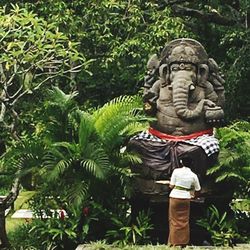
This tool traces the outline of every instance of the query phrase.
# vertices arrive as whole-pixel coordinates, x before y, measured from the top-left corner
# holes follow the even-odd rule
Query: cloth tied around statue
[[[136,178],[138,185],[138,190],[143,193],[158,193],[157,188],[159,184],[153,189],[152,184],[148,185],[146,181],[169,180],[174,169],[179,167],[179,159],[186,156],[190,157],[193,161],[193,166],[192,170],[201,178],[205,178],[207,169],[216,163],[219,150],[219,141],[212,135],[212,130],[208,130],[208,134],[203,131],[186,136],[176,136],[168,135],[156,130],[149,129],[149,130],[141,132],[130,139],[127,145],[127,150],[139,154],[143,162],[141,163],[131,165],[131,169],[133,173],[138,174]],[[159,133],[164,135],[164,137],[159,138]],[[170,137],[175,140],[165,139]]]
[[[150,127],[148,131],[144,131],[132,137],[132,139],[137,140],[144,140],[156,142],[176,141],[180,141],[193,145],[201,147],[203,149],[207,156],[209,156],[217,152],[219,152],[219,142],[214,136],[212,132],[212,130],[201,131],[190,135],[184,136],[174,136],[165,134]]]

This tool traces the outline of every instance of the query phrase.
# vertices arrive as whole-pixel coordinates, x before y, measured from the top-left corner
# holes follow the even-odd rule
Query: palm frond
[[[58,146],[58,147],[53,144],[49,147],[49,148],[47,153],[44,155],[43,159],[44,165],[48,166],[53,166],[55,161],[58,159],[67,159],[71,157],[73,156],[70,154],[65,154],[65,153],[64,149],[62,152],[61,148],[63,147]],[[60,143],[58,144],[60,145]],[[71,152],[70,150],[69,152]]]
[[[88,149],[91,150],[88,155],[89,156],[81,160],[80,165],[88,172],[93,176],[97,178],[102,179],[105,177],[105,174],[110,164],[108,155],[107,155],[105,151],[96,144],[95,143],[91,143],[88,145]]]
[[[81,119],[81,117],[87,112],[84,112],[79,109],[75,109],[70,112],[69,112],[67,117],[68,119],[69,127],[72,128],[73,132],[72,130],[73,133],[77,132],[76,135],[77,137],[78,130],[80,125]]]
[[[88,113],[83,113],[81,117],[81,118],[78,135],[79,141],[79,148],[81,152],[83,152],[87,145],[90,140],[91,136],[95,133],[95,129],[94,124],[91,117]]]
[[[130,168],[126,167],[128,168],[123,168],[112,166],[110,170],[112,175],[116,175],[121,177],[120,178],[128,177],[129,178],[134,176],[136,174],[132,172]]]
[[[69,160],[60,160],[56,163],[52,169],[47,171],[46,175],[49,181],[55,181],[60,178],[60,177],[71,165],[72,161],[71,159]]]
[[[54,154],[59,156],[60,157],[64,158],[64,153],[63,155],[59,149],[61,148],[65,149],[70,157],[74,157],[72,156],[79,154],[78,149],[78,145],[76,143],[72,142],[71,143],[69,142],[57,142],[53,144],[53,148],[54,148],[53,152]],[[56,150],[57,149],[59,150]]]
[[[42,161],[43,155],[46,150],[42,142],[36,139],[30,140],[26,138],[22,141],[21,141],[7,149],[7,152],[2,156],[2,160],[4,168],[9,169],[22,169],[21,173],[19,173],[23,176],[28,173],[33,172],[37,169],[42,165]]]
[[[97,178],[103,179],[104,175],[102,169],[95,161],[90,159],[85,159],[87,160],[82,160],[80,163],[81,166],[90,173]]]
[[[70,186],[67,192],[67,198],[70,204],[71,204],[75,207],[80,207],[82,206],[87,194],[88,194],[88,189],[89,187],[87,183],[83,181],[79,182],[80,181],[76,181]]]

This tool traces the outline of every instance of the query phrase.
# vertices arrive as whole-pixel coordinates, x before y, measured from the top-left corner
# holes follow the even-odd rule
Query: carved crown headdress
[[[191,39],[186,38],[182,38],[180,39],[176,39],[167,44],[162,51],[160,57],[160,62],[170,64],[176,62],[182,62],[191,63],[196,65],[199,64],[204,63],[206,64],[208,60],[208,56],[204,48],[198,41]]]

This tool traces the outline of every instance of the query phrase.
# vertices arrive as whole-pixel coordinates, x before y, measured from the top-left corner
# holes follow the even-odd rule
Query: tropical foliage
[[[44,1],[23,1],[23,6],[49,21],[57,24],[61,31],[79,44],[79,51],[81,51],[87,60],[92,60],[88,70],[93,74],[88,75],[79,73],[75,82],[80,94],[79,101],[82,102],[90,101],[96,105],[100,104],[102,105],[107,101],[120,95],[129,94],[135,94],[142,85],[143,76],[144,76],[146,63],[150,55],[159,52],[166,42],[178,37],[188,36],[189,34],[184,28],[182,21],[178,18],[174,18],[171,14],[169,8],[165,8],[159,11],[159,5],[151,1],[129,1],[124,0],[118,1],[102,0],[97,2],[88,0],[71,1],[57,0],[53,1],[48,0]],[[9,3],[5,4],[9,7]]]
[[[11,0],[12,3],[17,3],[56,24],[72,40],[80,43],[79,49],[91,63],[89,69],[94,75],[78,74],[75,82],[80,93],[79,101],[102,104],[116,96],[123,94],[134,93],[141,86],[147,60],[151,54],[158,53],[165,43],[173,39],[181,37],[188,37],[195,38],[201,42],[207,50],[209,55],[215,59],[223,69],[226,80],[225,84],[226,88],[227,104],[226,112],[228,119],[245,118],[249,117],[249,104],[248,97],[249,89],[247,81],[249,74],[249,9],[249,1],[219,1],[215,0],[198,2],[191,1],[160,1],[156,2],[148,1],[115,1],[103,0],[96,2],[83,0],[75,1],[55,0],[35,1],[27,0],[21,1]],[[4,0],[0,4],[5,5],[7,9],[11,8],[11,3]]]
[[[199,220],[198,219],[197,224],[203,227],[210,233],[212,242],[216,246],[221,246],[232,247],[236,244],[236,240],[240,238],[240,236],[237,231],[237,228],[234,221],[228,218],[227,213],[228,212],[225,212],[221,215],[217,208],[213,205],[208,208],[207,213],[207,217]]]
[[[1,54],[0,59],[1,86],[0,90],[1,100],[1,106],[0,121],[6,131],[8,128],[7,124],[14,127],[17,121],[20,111],[20,99],[27,95],[31,95],[35,91],[47,83],[51,84],[55,84],[54,78],[58,80],[64,75],[69,77],[72,72],[80,71],[86,63],[86,59],[76,50],[76,43],[70,41],[63,33],[59,32],[56,23],[49,23],[35,14],[17,6],[8,11],[4,8],[0,8],[0,23],[1,27],[0,38],[0,50]],[[23,110],[25,105],[21,105]],[[14,125],[10,121],[15,121]]]
[[[110,211],[102,216],[106,220],[110,220],[111,211],[118,216],[123,213],[119,204],[124,202],[122,198],[129,198],[131,191],[130,183],[132,175],[128,167],[130,163],[140,162],[140,157],[122,150],[128,137],[142,130],[147,126],[147,118],[142,113],[140,100],[139,96],[126,96],[115,99],[98,109],[90,112],[84,112],[72,104],[77,93],[66,94],[57,87],[49,92],[41,118],[37,124],[38,128],[31,138],[25,137],[18,143],[8,149],[2,159],[3,165],[8,169],[12,169],[14,174],[17,168],[22,168],[21,177],[26,177],[30,174],[32,185],[38,190],[37,195],[33,198],[32,207],[37,214],[46,213],[50,216],[50,209],[63,208],[67,213],[70,220],[74,220],[72,237],[73,241],[82,241],[86,239],[76,237],[90,237],[94,219],[84,216],[85,220],[81,222],[77,221],[83,216],[84,207],[90,207],[92,216],[97,213],[98,223],[102,223],[100,216],[104,210]],[[51,242],[57,239],[66,240],[69,236],[60,234],[61,224],[55,218],[55,224],[48,225],[49,221],[35,225],[38,230],[54,226],[54,230],[48,230],[47,234],[51,234]],[[122,207],[126,211],[129,207],[126,200],[127,205]],[[46,201],[48,197],[52,198],[53,202]],[[66,234],[68,230],[64,229]]]
[[[143,244],[150,243],[150,238],[148,233],[153,229],[153,225],[150,222],[149,213],[149,211],[147,215],[145,212],[141,211],[136,219],[136,223],[132,223],[130,213],[127,217],[123,218],[112,218],[114,229],[108,230],[106,235],[107,239],[108,240],[112,243],[116,245],[123,246],[127,245],[136,244],[138,245]],[[127,219],[123,222],[122,219]]]
[[[43,219],[22,227],[25,234],[17,229],[16,247],[53,249],[68,248],[68,244],[73,247],[77,243],[106,238],[111,242],[116,241],[127,243],[146,243],[151,224],[146,215],[140,215],[134,225],[130,220],[128,199],[131,194],[131,180],[133,176],[128,167],[131,163],[140,163],[139,157],[124,150],[129,137],[146,127],[148,119],[142,113],[140,96],[130,96],[138,91],[142,85],[146,62],[151,54],[159,53],[165,43],[175,38],[188,37],[198,39],[204,46],[208,52],[222,67],[226,80],[225,84],[227,99],[226,113],[229,126],[217,130],[221,146],[220,164],[207,171],[219,182],[230,181],[236,191],[236,196],[249,197],[249,122],[231,122],[234,118],[249,119],[249,38],[249,1],[128,1],[124,0],[116,1],[104,0],[96,1],[84,0],[74,1],[56,0],[32,1],[2,0],[0,4],[0,65],[1,139],[0,143],[1,163],[0,183],[3,194],[12,186],[17,187],[20,181],[23,188],[36,190],[38,194],[29,202],[37,215],[46,214],[52,216],[51,209],[59,209],[67,213],[49,220]],[[212,208],[209,216],[214,219],[211,223],[218,226],[213,228],[215,244],[232,244],[232,239],[238,235],[233,231],[225,231],[228,227],[224,213],[221,218],[216,209]],[[30,243],[25,237],[31,235]]]
[[[240,121],[234,123],[230,126],[218,129],[217,132],[218,137],[220,140],[220,145],[221,149],[219,157],[219,165],[215,166],[208,170],[208,174],[215,176],[216,182],[227,181],[231,182],[234,187],[236,194],[238,198],[244,198],[249,197],[250,162],[249,152],[250,148],[250,126],[249,122]]]

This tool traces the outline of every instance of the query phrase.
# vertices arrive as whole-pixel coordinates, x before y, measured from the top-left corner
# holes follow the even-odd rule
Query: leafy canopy
[[[46,83],[52,84],[56,77],[58,81],[63,75],[69,77],[69,83],[73,80],[72,73],[79,71],[87,67],[87,60],[76,50],[77,43],[70,41],[67,36],[58,30],[56,23],[50,22],[49,23],[32,12],[17,5],[7,11],[6,8],[0,8],[0,86],[0,99],[1,105],[0,122],[4,121],[6,114],[10,115],[16,120],[19,112],[19,99],[24,96],[32,93]]]

